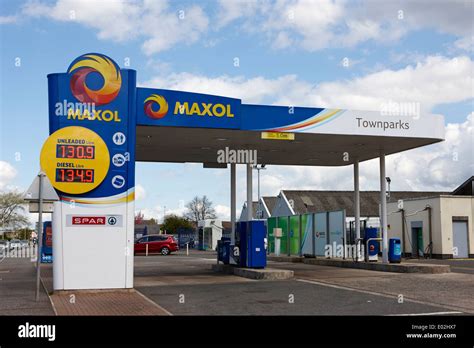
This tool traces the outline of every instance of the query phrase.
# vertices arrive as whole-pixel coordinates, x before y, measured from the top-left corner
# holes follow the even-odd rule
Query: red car
[[[144,236],[136,240],[134,246],[134,250],[135,254],[146,254],[146,249],[148,244],[148,254],[160,253],[163,255],[168,255],[172,252],[178,251],[179,249],[178,242],[174,236],[170,235],[147,235],[149,236]]]

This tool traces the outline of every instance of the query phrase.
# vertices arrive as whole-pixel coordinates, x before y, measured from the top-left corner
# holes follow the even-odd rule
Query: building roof
[[[258,206],[258,202],[256,201],[252,201],[252,216],[254,219],[257,215]]]
[[[231,230],[232,227],[232,223],[229,221],[222,221],[222,226],[224,230]]]
[[[474,176],[472,176],[469,178],[452,192],[452,195],[473,196],[474,194]]]
[[[271,215],[276,204],[278,199],[278,197],[268,196],[263,196],[261,198],[266,206],[270,215]]]
[[[329,211],[346,209],[346,216],[354,216],[354,191],[320,191],[282,190],[289,202],[293,201],[293,208],[296,214],[301,214],[313,212]],[[360,216],[367,217],[379,216],[380,191],[360,191]],[[450,193],[437,191],[433,192],[391,191],[389,202],[395,202],[401,199],[419,198],[426,197],[434,197]]]

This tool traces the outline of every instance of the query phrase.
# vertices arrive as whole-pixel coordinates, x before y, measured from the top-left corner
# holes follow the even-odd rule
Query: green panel
[[[286,216],[284,217],[278,217],[277,219],[278,227],[282,229],[282,235],[280,247],[280,254],[287,254],[288,250],[287,235],[288,237],[288,217]]]
[[[271,217],[267,219],[267,227],[268,245],[269,251],[270,253],[274,253],[274,244],[273,229],[277,227],[277,218],[273,217]]]
[[[299,225],[299,221],[300,217],[301,216],[298,215],[294,216],[290,216],[290,254],[293,255],[299,255],[300,247],[300,241],[299,232],[300,234]]]

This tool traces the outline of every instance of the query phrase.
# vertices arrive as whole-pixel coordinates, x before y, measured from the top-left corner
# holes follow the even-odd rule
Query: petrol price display
[[[62,128],[50,135],[43,146],[41,154],[41,167],[48,177],[54,187],[63,192],[71,194],[79,194],[88,192],[99,186],[106,176],[108,172],[110,163],[110,155],[107,146],[102,138],[98,134],[91,130],[83,127],[75,126]]]
[[[68,145],[58,144],[56,147],[56,158],[64,158],[85,159],[94,159],[95,153],[95,146],[91,145]]]
[[[92,183],[94,180],[94,169],[56,169],[56,182],[71,182],[88,183]]]

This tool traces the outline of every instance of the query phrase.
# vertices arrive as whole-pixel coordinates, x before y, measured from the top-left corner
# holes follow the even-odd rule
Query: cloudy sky
[[[235,1],[162,1],[154,0],[126,1],[104,0],[95,2],[84,0],[1,0],[0,5],[0,190],[26,189],[39,169],[39,151],[48,134],[47,84],[46,75],[52,72],[64,72],[74,58],[88,52],[101,52],[115,59],[120,66],[137,69],[139,86],[174,89],[215,94],[241,98],[244,103],[254,103],[376,110],[389,101],[419,103],[422,114],[444,114],[446,126],[446,142],[387,157],[387,175],[392,177],[392,190],[451,190],[474,173],[473,144],[474,115],[473,110],[473,1],[331,1],[327,0]],[[137,163],[137,208],[148,216],[162,218],[164,211],[181,213],[185,203],[195,195],[209,195],[222,219],[229,217],[229,171],[206,169],[196,164]],[[294,167],[273,166],[262,172],[261,190],[264,195],[276,195],[280,189],[352,189],[352,168]],[[361,190],[378,189],[378,164],[377,160],[361,163]],[[243,167],[238,169],[238,209],[245,199],[245,175]]]

